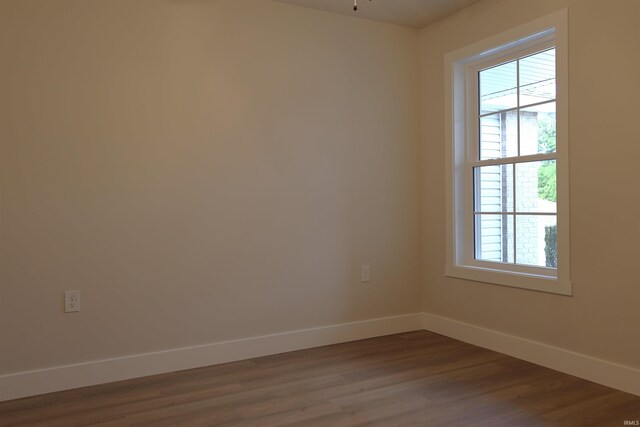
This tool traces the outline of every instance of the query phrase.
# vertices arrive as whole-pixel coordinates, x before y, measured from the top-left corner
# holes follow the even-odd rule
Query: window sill
[[[445,276],[480,282],[524,289],[570,296],[572,295],[572,287],[570,281],[560,280],[554,277],[545,276],[521,273],[507,272],[507,271],[470,266],[453,266],[447,265],[445,268]]]

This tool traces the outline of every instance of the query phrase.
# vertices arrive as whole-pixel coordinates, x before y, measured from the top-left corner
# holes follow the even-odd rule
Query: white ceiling
[[[358,0],[358,11],[353,11],[353,0],[275,0],[283,3],[287,3],[332,12],[412,27],[421,28],[435,21],[453,13],[480,0]]]

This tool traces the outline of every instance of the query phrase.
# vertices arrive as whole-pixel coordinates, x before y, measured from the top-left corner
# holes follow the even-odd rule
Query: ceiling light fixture
[[[353,10],[356,11],[358,10],[357,0],[354,0]],[[372,0],[368,0],[370,1]]]

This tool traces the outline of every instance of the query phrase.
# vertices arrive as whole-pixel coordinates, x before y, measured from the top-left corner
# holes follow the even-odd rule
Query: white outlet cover
[[[370,266],[366,265],[365,266],[361,266],[361,282],[369,282],[370,280]]]
[[[79,290],[73,290],[69,291],[65,291],[65,307],[64,311],[67,313],[72,312],[78,312],[80,309],[80,294]]]

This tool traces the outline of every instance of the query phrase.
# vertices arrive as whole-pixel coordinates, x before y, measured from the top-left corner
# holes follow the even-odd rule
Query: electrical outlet
[[[80,309],[80,295],[79,290],[73,290],[69,291],[65,291],[65,313],[74,312],[78,312]]]
[[[369,282],[370,280],[370,266],[366,265],[367,266],[361,266],[361,282]]]

